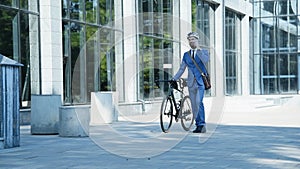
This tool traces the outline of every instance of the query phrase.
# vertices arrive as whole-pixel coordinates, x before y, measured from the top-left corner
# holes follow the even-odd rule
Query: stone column
[[[32,93],[31,118],[31,134],[58,134],[59,108],[62,103],[63,82],[62,41],[62,34],[61,11],[61,0],[52,0],[50,1],[40,1],[39,8],[40,6],[40,27],[41,51],[39,61],[38,63],[32,63],[33,68],[35,64],[39,64],[39,71],[40,73],[38,78],[40,82],[40,90],[35,93]],[[34,72],[30,74],[34,76]]]
[[[215,14],[215,39],[215,71],[215,95],[220,97],[224,95],[224,69],[223,65],[224,47],[224,29],[225,15],[225,11],[224,0],[223,1],[216,9]]]
[[[138,51],[137,50],[137,36],[136,38],[137,32],[136,25],[135,0],[129,0],[125,2],[127,3],[123,3],[124,27],[124,81],[124,88],[123,86],[124,91],[122,93],[120,89],[120,94],[122,96],[124,92],[124,96],[125,102],[133,102],[137,101],[137,90],[138,92],[137,79],[138,74],[137,69],[137,65],[139,64],[137,58]]]
[[[125,99],[125,92],[123,91],[124,87],[124,74],[123,49],[123,45],[122,41],[124,36],[123,37],[122,32],[117,32],[116,30],[115,35],[115,56],[116,72],[115,77],[116,75],[116,91],[120,91],[119,94],[119,99],[120,101],[124,101]],[[119,29],[123,28],[122,8],[122,0],[115,0],[114,4],[115,12],[115,27]]]

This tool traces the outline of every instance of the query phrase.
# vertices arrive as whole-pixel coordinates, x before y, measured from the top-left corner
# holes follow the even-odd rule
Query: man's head
[[[187,38],[189,42],[190,47],[193,49],[197,48],[198,47],[198,43],[199,37],[198,33],[194,32],[191,32],[187,34]]]

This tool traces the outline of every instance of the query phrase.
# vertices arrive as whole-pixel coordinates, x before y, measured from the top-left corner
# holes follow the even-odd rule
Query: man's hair
[[[189,39],[191,37],[196,37],[194,38],[199,39],[199,36],[197,32],[191,32],[187,34],[187,39]]]

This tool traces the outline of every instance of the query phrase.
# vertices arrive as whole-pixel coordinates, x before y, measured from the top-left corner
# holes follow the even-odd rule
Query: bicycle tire
[[[181,104],[180,114],[181,124],[183,128],[185,131],[189,131],[193,124],[194,120],[194,116],[192,111],[192,107],[191,100],[189,96],[185,96],[182,101]]]
[[[170,97],[166,97],[162,102],[161,108],[160,119],[160,123],[162,131],[166,133],[168,132],[172,124],[173,116],[173,106],[172,101]]]

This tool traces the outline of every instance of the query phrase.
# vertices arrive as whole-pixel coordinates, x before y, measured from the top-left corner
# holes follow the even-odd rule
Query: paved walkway
[[[238,116],[238,113],[224,113],[219,124],[208,124],[208,133],[202,134],[186,133],[181,129],[180,122],[171,127],[171,132],[166,134],[161,132],[157,119],[153,121],[143,122],[136,122],[132,120],[124,119],[110,125],[94,126],[90,127],[90,137],[78,138],[67,138],[56,135],[30,135],[30,126],[21,126],[21,146],[16,148],[0,150],[0,168],[26,168],[30,169],[39,168],[110,168],[122,169],[126,168],[130,169],[149,168],[184,168],[191,169],[206,168],[213,169],[222,168],[239,169],[243,168],[250,169],[258,168],[267,169],[300,169],[300,113],[294,112],[275,113],[271,117],[269,111],[266,111],[267,119],[263,112],[257,112],[247,116],[243,115]],[[295,119],[299,119],[293,121],[291,126],[288,119]],[[287,115],[292,117],[286,118]]]

